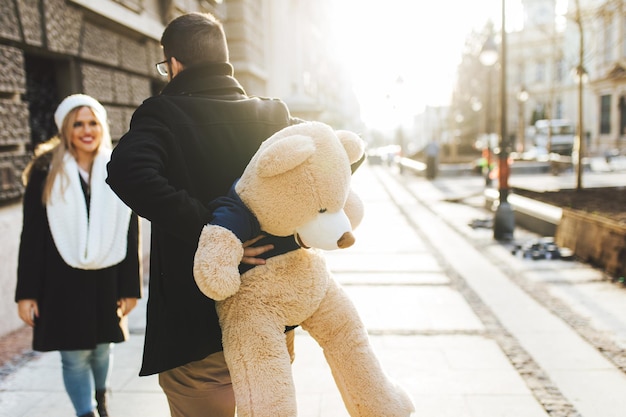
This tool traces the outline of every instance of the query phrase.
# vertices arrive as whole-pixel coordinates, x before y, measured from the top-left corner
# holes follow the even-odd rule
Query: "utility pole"
[[[549,67],[548,82],[549,82],[548,91],[548,101],[546,107],[546,117],[549,121],[548,125],[547,148],[548,155],[552,152],[552,125],[551,121],[553,117],[552,105],[554,100],[554,81],[556,73],[556,23],[555,18],[556,16],[551,14],[550,34],[551,60]],[[556,1],[551,1],[552,11],[553,13],[555,11]]]
[[[507,47],[505,17],[505,4],[506,0],[502,0],[502,19],[500,59],[500,68],[501,72],[500,85],[500,99],[501,103],[500,126],[500,151],[498,157],[499,203],[495,213],[493,234],[495,240],[512,240],[515,226],[515,219],[513,209],[508,201],[510,168],[509,161],[510,142],[508,138],[507,127],[507,101],[506,80],[507,58]]]
[[[580,35],[579,40],[579,63],[576,69],[578,86],[578,132],[576,145],[578,150],[578,160],[576,166],[576,176],[577,180],[576,191],[582,190],[583,155],[585,150],[583,115],[583,80],[585,73],[583,64],[584,54],[584,42],[582,18],[580,3],[580,0],[576,0],[576,4],[577,8],[575,20],[578,26]]]

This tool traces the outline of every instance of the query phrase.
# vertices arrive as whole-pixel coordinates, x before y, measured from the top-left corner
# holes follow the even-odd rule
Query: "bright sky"
[[[334,24],[338,36],[337,43],[338,53],[347,67],[356,93],[361,105],[362,118],[369,126],[383,128],[394,126],[399,122],[408,122],[414,114],[420,113],[425,105],[443,105],[448,104],[466,35],[474,28],[481,29],[490,18],[499,29],[502,0],[387,0],[383,2],[371,0],[334,0],[335,13]],[[507,0],[507,29],[522,17],[520,0]],[[396,83],[400,77],[402,84]]]

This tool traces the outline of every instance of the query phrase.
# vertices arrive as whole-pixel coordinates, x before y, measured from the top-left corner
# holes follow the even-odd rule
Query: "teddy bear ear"
[[[364,152],[364,144],[362,139],[358,135],[353,132],[344,130],[337,130],[336,134],[345,149],[349,159],[349,162],[352,164],[356,162],[363,156]]]
[[[271,144],[264,150],[260,153],[257,165],[257,172],[260,177],[270,177],[284,173],[304,163],[315,151],[315,144],[311,137],[303,135],[293,135],[281,139]]]

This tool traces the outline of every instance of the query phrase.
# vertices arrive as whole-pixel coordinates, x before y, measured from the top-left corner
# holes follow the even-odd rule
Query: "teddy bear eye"
[[[319,213],[324,213],[328,210],[325,208],[323,208],[319,210]]]

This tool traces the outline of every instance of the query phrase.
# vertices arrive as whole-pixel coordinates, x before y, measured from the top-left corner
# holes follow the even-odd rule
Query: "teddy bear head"
[[[362,139],[354,133],[340,130],[336,131],[329,126],[319,122],[306,122],[284,128],[263,142],[243,173],[235,188],[238,195],[258,220],[263,231],[278,236],[294,235],[301,246],[330,250],[350,246],[354,241],[351,231],[361,220],[363,213],[361,201],[351,190],[351,165],[363,157],[364,147]]]

